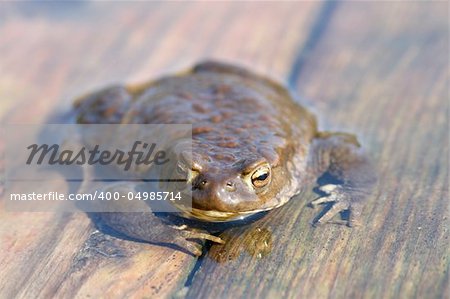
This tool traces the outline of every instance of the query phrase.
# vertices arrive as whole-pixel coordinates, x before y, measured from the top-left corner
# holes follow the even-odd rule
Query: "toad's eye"
[[[177,164],[176,169],[177,173],[183,175],[185,175],[187,172],[183,166],[179,164]]]
[[[259,168],[252,174],[251,179],[253,185],[258,188],[266,186],[269,183],[270,179],[270,170],[269,166],[265,165]]]
[[[181,162],[178,162],[176,166],[176,173],[184,179],[186,179],[188,183],[192,181],[199,173],[199,171],[195,169],[190,169],[188,166]]]

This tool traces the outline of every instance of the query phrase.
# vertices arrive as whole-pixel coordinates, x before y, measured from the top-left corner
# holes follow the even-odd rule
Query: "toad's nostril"
[[[226,184],[226,190],[231,192],[234,191],[235,191],[236,187],[235,189],[235,185],[234,182],[230,181],[229,180]]]
[[[201,180],[197,183],[195,187],[196,187],[201,190],[205,189],[207,186],[208,185],[208,181],[204,179]]]

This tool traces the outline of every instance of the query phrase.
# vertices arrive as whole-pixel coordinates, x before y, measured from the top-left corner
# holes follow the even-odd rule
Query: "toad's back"
[[[193,148],[202,147],[201,152],[208,152],[215,162],[227,162],[227,164],[263,155],[271,163],[276,163],[280,156],[279,149],[286,149],[297,150],[301,143],[308,143],[314,135],[316,128],[313,116],[300,106],[293,102],[289,94],[281,87],[269,80],[252,74],[223,72],[214,69],[210,70],[200,70],[189,74],[161,79],[146,87],[142,93],[135,101],[122,119],[122,123],[193,124]]]

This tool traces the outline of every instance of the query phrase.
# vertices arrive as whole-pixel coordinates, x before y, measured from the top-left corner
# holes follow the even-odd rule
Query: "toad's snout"
[[[194,208],[205,210],[212,210],[226,212],[237,212],[251,208],[257,201],[256,197],[248,192],[248,188],[239,176],[233,178],[227,177],[208,177],[204,175],[199,175],[193,183],[192,186],[192,203]]]
[[[219,188],[223,189],[228,192],[232,192],[236,191],[236,184],[235,180],[231,179],[227,180],[224,182],[217,182],[206,179],[203,175],[198,182],[197,181],[195,185],[193,185],[193,190],[207,191],[209,189],[219,189]]]

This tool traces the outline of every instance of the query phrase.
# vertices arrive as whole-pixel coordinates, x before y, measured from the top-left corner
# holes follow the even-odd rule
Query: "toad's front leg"
[[[196,239],[201,241],[208,240],[216,243],[223,244],[224,242],[221,238],[211,235],[206,232],[191,229],[186,225],[171,225],[164,222],[152,212],[113,212],[109,213],[100,213],[101,221],[115,230],[129,237],[155,244],[175,245],[182,249],[186,250],[196,256],[202,255],[202,245],[193,241]]]
[[[376,182],[376,174],[373,166],[368,158],[363,152],[355,136],[349,134],[324,132],[318,134],[317,138],[313,141],[312,149],[313,149],[310,161],[310,167],[311,171],[322,174],[327,172],[342,183],[336,185],[330,184],[322,186],[319,189],[328,195],[315,200],[311,203],[313,206],[322,203],[332,202],[331,208],[322,215],[316,219],[315,224],[319,224],[326,223],[338,213],[345,210],[349,210],[350,214],[347,224],[350,226],[354,225],[358,220],[364,203],[366,199],[371,192]]]
[[[187,225],[181,224],[176,225],[171,223],[164,218],[156,216],[151,210],[150,206],[143,202],[139,202],[135,203],[143,206],[133,206],[133,211],[143,211],[141,212],[125,212],[128,208],[113,202],[112,204],[117,204],[114,208],[114,212],[103,212],[97,214],[102,222],[116,231],[134,239],[145,241],[152,243],[160,244],[175,245],[182,249],[186,250],[199,257],[202,253],[202,245],[196,242],[195,239],[200,241],[207,240],[218,243],[224,243],[221,238],[211,235],[204,231],[191,229]],[[106,192],[125,194],[131,192],[135,192],[133,185],[123,183],[110,186],[105,189]]]

